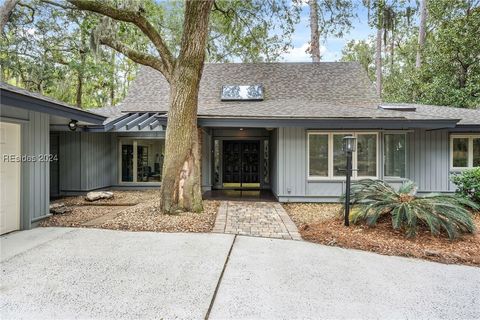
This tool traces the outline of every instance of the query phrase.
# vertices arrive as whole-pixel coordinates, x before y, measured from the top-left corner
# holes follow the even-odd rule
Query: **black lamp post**
[[[347,158],[346,171],[346,183],[345,206],[345,226],[349,226],[350,201],[350,192],[352,169],[352,154],[356,149],[356,138],[352,136],[347,136],[343,138],[343,148],[346,153]]]

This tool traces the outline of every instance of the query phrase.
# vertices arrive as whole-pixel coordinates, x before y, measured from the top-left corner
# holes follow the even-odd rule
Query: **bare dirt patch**
[[[381,254],[420,258],[444,263],[461,264],[480,266],[480,214],[476,214],[474,217],[477,228],[477,233],[472,235],[464,235],[459,239],[451,241],[444,235],[434,236],[425,228],[420,230],[415,238],[407,238],[402,230],[393,230],[389,217],[382,218],[374,228],[361,224],[345,227],[341,218],[342,208],[340,204],[284,204],[285,209],[297,226],[303,239],[326,245],[357,249],[374,252]]]
[[[114,191],[114,198],[98,200],[92,203],[85,200],[83,196],[62,198],[55,201],[64,203],[72,211],[65,214],[54,215],[41,222],[41,226],[87,227],[134,231],[180,232],[210,232],[214,224],[219,205],[219,201],[204,201],[204,211],[200,213],[185,212],[174,215],[161,214],[159,210],[159,190],[146,190],[142,191]]]

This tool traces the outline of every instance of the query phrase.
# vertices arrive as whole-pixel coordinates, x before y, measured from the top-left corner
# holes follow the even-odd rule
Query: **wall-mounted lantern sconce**
[[[77,123],[79,121],[75,120],[72,119],[68,124],[68,126],[71,131],[75,131],[76,130],[78,126]]]
[[[345,205],[345,226],[349,226],[350,201],[350,189],[351,185],[352,165],[352,153],[356,151],[356,141],[357,139],[353,136],[347,136],[343,138],[343,149],[346,153],[347,157],[346,178],[346,182]]]

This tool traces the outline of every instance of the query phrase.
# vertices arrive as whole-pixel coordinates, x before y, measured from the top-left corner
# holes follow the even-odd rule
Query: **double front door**
[[[223,143],[223,152],[222,156],[223,162],[223,188],[260,188],[260,161],[261,154],[260,145],[260,141],[231,141],[225,140]]]

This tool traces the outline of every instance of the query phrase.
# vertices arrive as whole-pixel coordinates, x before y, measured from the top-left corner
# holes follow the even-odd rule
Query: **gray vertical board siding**
[[[30,216],[32,221],[38,218],[49,214],[49,162],[38,160],[30,163],[30,192],[29,196],[30,200]],[[36,157],[49,154],[49,115],[36,112],[30,112],[30,128],[28,140],[30,145],[30,153]]]
[[[73,132],[60,132],[59,156],[60,176],[60,192],[77,191],[85,191],[112,186],[112,162],[116,159],[112,154],[111,138],[109,133]]]
[[[49,115],[32,111],[28,111],[28,121],[21,125],[21,141],[22,155],[31,157],[35,157],[35,161],[22,161],[21,184],[21,229],[29,229],[32,222],[49,214],[49,203],[50,191],[49,189],[50,163],[39,158],[49,154],[50,153],[49,142]]]
[[[60,188],[60,192],[76,190],[81,190],[81,132],[60,132],[59,147],[59,173],[60,177],[59,182]]]
[[[50,162],[50,196],[58,196],[59,194],[59,160]],[[59,147],[59,135],[56,133],[54,133],[50,135],[50,153],[58,159]]]
[[[408,178],[417,184],[419,192],[443,192],[452,191],[449,180],[450,173],[449,162],[449,135],[447,130],[433,130],[429,131],[422,129],[417,129],[408,134],[409,150],[407,165],[409,167]]]
[[[279,192],[278,185],[278,157],[279,159],[278,152],[278,129],[274,129],[271,133],[270,140],[270,162],[271,160],[270,169],[271,189],[273,194],[277,197]]]
[[[111,173],[109,168],[112,161],[111,148],[111,141],[108,135],[110,134],[100,133],[92,133],[86,132],[81,134],[81,190],[92,190],[107,187],[111,185]]]
[[[304,196],[306,193],[306,184],[307,180],[306,173],[306,132],[304,128],[287,127],[289,128],[279,128],[278,145],[278,174],[279,187],[278,189],[279,195],[290,196]]]
[[[212,164],[213,158],[212,156],[213,152],[212,137],[208,131],[202,128],[201,156],[202,154],[201,161],[201,170],[202,186],[202,190],[210,190],[212,186],[211,178],[212,176],[212,168],[213,162]]]

